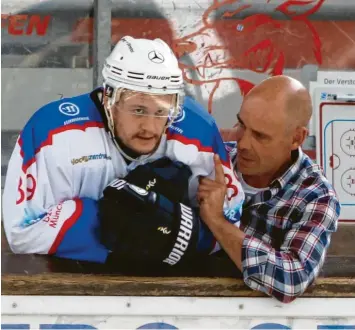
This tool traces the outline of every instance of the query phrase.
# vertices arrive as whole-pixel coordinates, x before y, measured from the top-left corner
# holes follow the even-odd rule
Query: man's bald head
[[[270,111],[275,112],[275,115],[281,115],[280,111],[284,112],[289,125],[295,126],[307,126],[312,114],[312,104],[310,95],[306,88],[297,80],[287,76],[275,76],[265,80],[255,87],[247,94],[246,98],[257,97],[261,98],[271,105],[266,111]]]
[[[286,170],[294,160],[292,156],[292,152],[299,149],[307,137],[308,132],[307,125],[312,112],[312,107],[309,93],[299,81],[286,76],[277,76],[265,80],[260,84],[253,88],[244,99],[238,115],[238,125],[237,145],[238,151],[236,161],[237,168],[253,187],[266,187]]]

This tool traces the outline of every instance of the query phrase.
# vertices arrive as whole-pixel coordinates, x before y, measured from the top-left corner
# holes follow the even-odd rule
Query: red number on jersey
[[[232,189],[233,191],[232,195],[227,197],[229,201],[234,197],[238,195],[238,190],[237,186],[232,183],[233,181],[231,175],[227,174],[225,174],[225,176],[227,179],[227,184],[226,182],[227,188],[228,189]]]
[[[16,202],[17,205],[22,203],[24,200],[28,201],[32,199],[35,193],[36,187],[36,181],[32,174],[27,174],[26,177],[26,191],[25,193],[23,186],[22,188],[23,182],[22,178],[20,178],[18,186],[19,198]]]

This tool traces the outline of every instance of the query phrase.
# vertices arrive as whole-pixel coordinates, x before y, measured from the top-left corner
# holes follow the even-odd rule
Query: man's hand
[[[213,180],[206,178],[201,178],[197,196],[199,202],[200,210],[200,215],[203,221],[209,226],[213,223],[222,219],[224,219],[223,206],[227,190],[225,181],[225,177],[223,169],[222,164],[218,155],[214,155],[215,173],[215,179]]]
[[[243,270],[242,265],[242,247],[245,234],[233,224],[227,221],[224,216],[223,206],[227,190],[223,168],[220,160],[218,156],[214,154],[215,172],[215,180],[204,178],[200,179],[200,184],[197,195],[200,206],[200,216],[209,228],[218,242],[241,271]]]

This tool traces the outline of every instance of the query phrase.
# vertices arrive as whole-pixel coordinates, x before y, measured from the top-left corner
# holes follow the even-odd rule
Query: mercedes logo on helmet
[[[151,51],[150,53],[149,51],[148,57],[152,62],[157,63],[163,63],[164,61],[164,59],[163,55],[156,51]]]

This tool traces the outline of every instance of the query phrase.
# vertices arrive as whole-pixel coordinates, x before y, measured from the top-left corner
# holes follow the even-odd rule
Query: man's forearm
[[[223,219],[207,224],[216,239],[238,268],[242,271],[242,248],[243,242],[245,235],[240,229],[223,218]]]

